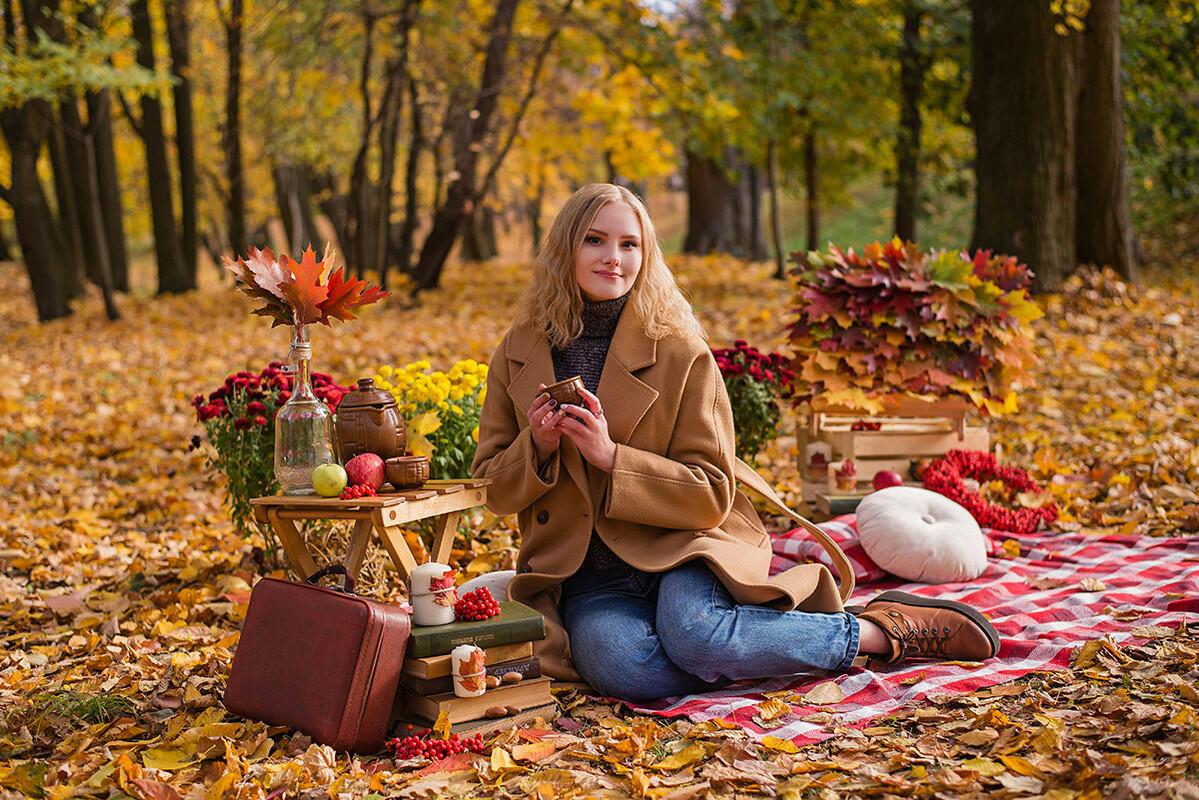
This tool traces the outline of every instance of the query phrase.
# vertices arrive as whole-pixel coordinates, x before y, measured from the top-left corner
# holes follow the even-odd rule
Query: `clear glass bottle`
[[[310,366],[312,352],[306,325],[296,325],[294,329],[288,361],[293,375],[293,386],[290,398],[278,412],[275,421],[275,476],[284,494],[291,495],[315,494],[311,481],[312,472],[316,466],[328,463],[338,463],[338,459],[332,412],[324,402],[317,398],[312,389]]]

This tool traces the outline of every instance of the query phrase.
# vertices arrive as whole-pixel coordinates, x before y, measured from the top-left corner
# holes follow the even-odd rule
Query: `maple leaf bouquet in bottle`
[[[312,473],[317,466],[339,462],[333,424],[333,410],[313,392],[310,368],[312,353],[308,327],[316,322],[331,327],[331,319],[355,320],[354,310],[377,301],[388,294],[370,283],[345,275],[344,268],[334,269],[330,250],[319,262],[310,246],[298,262],[284,253],[276,258],[270,249],[250,248],[246,259],[224,259],[225,266],[233,275],[240,290],[263,304],[252,313],[273,318],[272,326],[290,326],[292,334],[287,369],[294,379],[290,396],[274,417],[274,475],[284,494],[313,494]]]

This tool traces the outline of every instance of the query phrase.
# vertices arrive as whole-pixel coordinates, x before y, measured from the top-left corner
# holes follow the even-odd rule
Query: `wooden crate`
[[[829,460],[835,463],[849,458],[855,462],[859,489],[869,488],[874,475],[880,471],[895,471],[908,480],[911,463],[914,459],[934,458],[954,449],[987,451],[990,447],[990,434],[986,428],[967,424],[967,412],[974,407],[962,401],[944,401],[929,403],[904,397],[886,403],[886,414],[871,416],[858,411],[815,403],[808,425],[799,436],[798,467],[804,482],[804,497],[810,502],[815,502],[817,493],[838,494],[833,483],[831,468],[827,480],[814,479],[809,475],[807,454],[811,443],[823,443],[830,451]],[[851,430],[857,421],[880,423],[878,431]]]

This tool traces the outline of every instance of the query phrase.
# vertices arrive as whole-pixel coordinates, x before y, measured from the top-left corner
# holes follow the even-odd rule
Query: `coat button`
[[[537,522],[544,525],[548,522],[549,518],[548,511],[543,510],[538,513],[536,518]]]

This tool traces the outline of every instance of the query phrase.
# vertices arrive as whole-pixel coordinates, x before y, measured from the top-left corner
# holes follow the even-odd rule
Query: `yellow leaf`
[[[696,742],[692,742],[681,750],[651,765],[653,769],[668,770],[677,770],[701,760],[706,756],[706,752],[702,745]]]
[[[1019,774],[1028,776],[1041,777],[1042,773],[1027,760],[1024,757],[1012,755],[1001,755],[999,758],[1007,768]]]
[[[450,738],[451,725],[448,710],[442,709],[432,728],[433,732],[445,741]]]
[[[914,779],[922,779],[927,777],[927,768],[923,765],[917,765],[912,767],[907,776]]]
[[[792,741],[771,735],[765,737],[761,740],[761,744],[770,749],[788,753],[797,753],[799,749]]]
[[[490,757],[490,762],[493,772],[499,772],[507,770],[517,770],[521,769],[515,762],[507,750],[500,747],[494,747]]]
[[[961,762],[964,768],[976,771],[985,777],[991,777],[1005,772],[1006,770],[1004,766],[990,759],[982,758],[974,758]]]
[[[441,421],[434,409],[413,418],[407,425],[407,440],[408,448],[414,455],[433,456],[435,448],[433,444],[428,440],[427,435],[433,433],[441,427]]]
[[[760,715],[763,720],[769,721],[789,713],[792,711],[791,705],[776,698],[771,698],[757,706]]]
[[[142,752],[142,763],[146,768],[170,771],[181,769],[196,762],[194,754],[188,754],[181,750],[150,748]]]
[[[833,681],[826,681],[814,687],[802,696],[803,702],[816,705],[835,704],[840,702],[845,699],[845,695],[840,686]]]
[[[512,748],[512,755],[515,760],[520,761],[529,761],[536,762],[548,757],[556,752],[556,747],[553,741],[540,741],[517,745]]]

